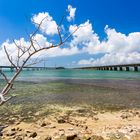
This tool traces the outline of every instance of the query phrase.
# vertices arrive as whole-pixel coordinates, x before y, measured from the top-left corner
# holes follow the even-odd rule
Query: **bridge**
[[[32,67],[27,66],[22,68],[28,70],[26,71],[33,70],[31,71],[37,70],[41,70],[54,69],[66,69],[63,67],[41,67],[37,66],[39,67],[31,66]],[[9,70],[14,71],[15,67],[13,66],[0,66],[0,70],[5,69],[11,69]]]
[[[100,66],[86,67],[81,67],[77,69],[88,69],[101,70],[105,70],[114,71],[112,70],[117,71],[131,71],[129,70],[133,71],[137,71],[136,72],[140,71],[140,63],[135,63],[137,64],[125,64],[111,65]]]

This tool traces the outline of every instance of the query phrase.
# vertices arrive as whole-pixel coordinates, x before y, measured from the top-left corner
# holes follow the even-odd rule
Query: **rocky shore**
[[[55,105],[57,106],[50,106],[50,110],[54,112],[48,115],[42,115],[42,113],[45,113],[41,111],[34,114],[32,114],[29,110],[28,114],[28,118],[29,116],[33,119],[28,121],[27,116],[22,117],[20,116],[12,116],[12,118],[8,117],[6,118],[8,123],[6,125],[2,124],[1,123],[0,130],[0,138],[4,140],[34,140],[32,139],[41,140],[140,140],[140,111],[139,109],[127,110],[113,111],[97,110],[94,108],[90,108],[90,111],[86,108],[82,107],[69,107],[61,106]]]

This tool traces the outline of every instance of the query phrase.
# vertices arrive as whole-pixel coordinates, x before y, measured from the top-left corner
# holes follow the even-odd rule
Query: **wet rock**
[[[38,135],[36,134],[38,133],[34,132],[32,133],[31,133],[29,137],[34,138]]]

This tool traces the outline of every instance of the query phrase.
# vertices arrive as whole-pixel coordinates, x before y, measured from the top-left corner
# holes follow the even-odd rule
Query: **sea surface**
[[[27,71],[27,70],[22,71],[22,73],[17,77],[20,79],[38,78],[41,79],[115,79],[122,80],[120,79],[129,80],[140,80],[140,70],[139,72],[127,71],[106,71],[92,70],[88,70],[70,69],[61,69],[57,70],[31,70]],[[8,77],[10,77],[15,73],[10,71],[9,71],[5,71],[5,72]]]

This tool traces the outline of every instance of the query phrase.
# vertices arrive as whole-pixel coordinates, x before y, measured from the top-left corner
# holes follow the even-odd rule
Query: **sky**
[[[73,0],[29,0],[11,0],[13,1],[5,0],[1,0],[0,3],[0,61],[0,65],[8,65],[3,47],[4,45],[8,48],[10,53],[13,58],[13,61],[16,60],[16,49],[12,41],[14,38],[18,44],[20,42],[28,47],[29,41],[28,34],[30,34],[35,30],[36,26],[33,21],[39,22],[44,16],[48,15],[49,21],[45,19],[41,29],[37,34],[36,38],[39,44],[43,46],[46,45],[46,48],[54,39],[57,43],[59,41],[57,36],[56,27],[59,23],[66,10],[68,11],[62,27],[62,35],[71,33],[77,26],[81,26],[79,30],[71,37],[66,44],[58,48],[53,49],[43,53],[41,55],[44,59],[46,66],[57,66],[72,67],[91,66],[117,64],[136,63],[140,63],[140,1],[138,0]],[[43,62],[37,65],[42,65],[45,63]]]

